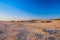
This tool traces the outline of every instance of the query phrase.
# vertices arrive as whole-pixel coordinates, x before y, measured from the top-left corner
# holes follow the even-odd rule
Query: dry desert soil
[[[24,22],[10,21],[11,22],[5,21],[1,21],[0,24],[0,40],[60,40],[60,22],[49,22],[47,23],[43,22],[45,23],[35,22]]]

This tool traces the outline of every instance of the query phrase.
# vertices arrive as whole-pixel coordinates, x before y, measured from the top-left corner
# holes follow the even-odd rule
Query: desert
[[[60,0],[0,0],[0,40],[60,40]]]
[[[44,19],[42,23],[42,20],[35,20],[31,21],[33,20],[30,20],[26,21],[0,21],[0,40],[60,40],[60,20],[53,20],[55,21],[49,20],[51,22],[49,22],[45,20],[44,22]],[[58,21],[59,21],[59,22],[58,23]]]

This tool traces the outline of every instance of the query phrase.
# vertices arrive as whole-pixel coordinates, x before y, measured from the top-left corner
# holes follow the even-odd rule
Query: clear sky
[[[34,19],[47,19],[56,18],[60,18],[60,0],[0,0],[0,20],[21,20]]]

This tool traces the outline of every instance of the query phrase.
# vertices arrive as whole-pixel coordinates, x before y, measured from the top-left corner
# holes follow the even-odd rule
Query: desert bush
[[[45,40],[54,40],[56,39],[52,37],[49,37],[45,38]]]
[[[7,40],[7,36],[8,36],[7,32],[8,31],[2,30],[0,30],[0,40]],[[7,35],[6,35],[6,34],[7,34]]]
[[[17,34],[16,34],[15,38],[16,36],[15,40],[39,40],[43,39],[43,34],[38,34],[33,32],[25,31],[27,30],[22,30]]]
[[[43,32],[46,32],[50,34],[57,34],[59,32],[55,30],[48,30],[44,29]]]
[[[21,31],[17,34],[16,35],[16,39],[14,40],[28,40],[26,38],[28,33],[30,33],[25,30],[19,30]]]
[[[43,38],[43,34],[39,34],[35,33],[36,37],[41,38]]]

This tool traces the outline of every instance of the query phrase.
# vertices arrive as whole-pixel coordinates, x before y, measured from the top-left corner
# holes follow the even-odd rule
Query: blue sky
[[[56,18],[60,18],[60,0],[0,0],[0,20],[22,20],[35,19],[49,19]]]

